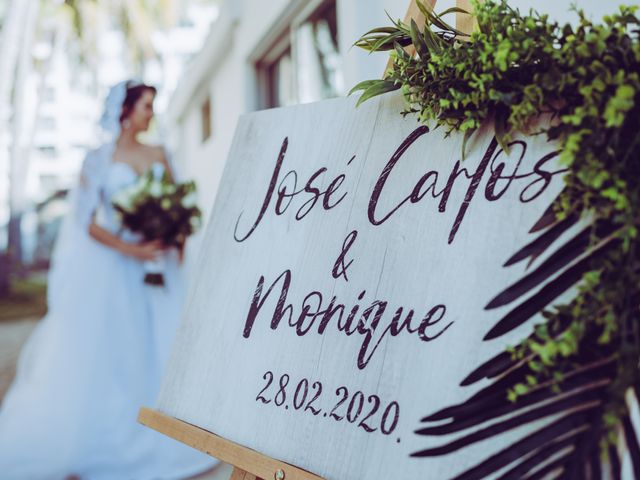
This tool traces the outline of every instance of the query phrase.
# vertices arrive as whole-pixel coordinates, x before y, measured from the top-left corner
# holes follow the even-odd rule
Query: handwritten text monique
[[[276,330],[283,320],[301,337],[313,331],[322,336],[327,328],[334,328],[348,336],[356,334],[362,338],[357,360],[358,369],[365,368],[386,336],[415,335],[422,341],[429,342],[442,335],[454,322],[445,320],[446,305],[438,304],[426,308],[421,317],[417,318],[414,310],[399,305],[392,314],[388,312],[388,302],[376,299],[365,305],[360,305],[366,294],[365,288],[359,293],[356,304],[348,307],[334,296],[326,302],[323,293],[313,290],[305,296],[297,313],[287,298],[293,275],[290,269],[286,269],[265,288],[267,281],[263,275],[258,280],[244,325],[243,336],[249,338],[256,320],[267,300],[275,289],[279,289],[277,303],[271,315],[271,329]],[[551,151],[536,161],[528,171],[521,171],[528,144],[521,140],[510,143],[511,154],[508,158],[493,137],[474,172],[465,168],[460,160],[455,163],[442,186],[442,172],[430,170],[423,174],[403,197],[390,208],[383,210],[379,207],[379,200],[385,195],[392,195],[385,188],[388,178],[405,153],[417,140],[429,131],[422,125],[409,134],[395,151],[380,173],[369,197],[367,217],[372,226],[381,226],[402,208],[429,198],[438,201],[438,211],[444,214],[449,206],[450,195],[454,188],[466,188],[466,193],[459,205],[448,238],[449,245],[453,242],[470,205],[485,177],[484,198],[491,202],[498,201],[514,185],[520,189],[519,200],[523,203],[531,202],[545,191],[554,177],[566,171],[555,167],[551,160],[558,155],[558,151]],[[317,206],[327,211],[338,207],[348,194],[343,185],[347,174],[336,175],[324,189],[318,186],[327,174],[327,168],[323,167],[314,172],[301,187],[298,182],[298,173],[293,169],[281,176],[281,170],[286,156],[289,140],[284,138],[260,209],[248,227],[243,220],[244,211],[238,216],[234,231],[235,242],[244,242],[253,234],[270,210],[278,216],[285,214],[295,200],[304,200],[292,214],[299,222]],[[359,233],[354,229],[346,237],[333,265],[332,274],[334,278],[349,281],[347,273],[352,261],[350,251]],[[354,155],[349,159],[348,165],[355,159]]]

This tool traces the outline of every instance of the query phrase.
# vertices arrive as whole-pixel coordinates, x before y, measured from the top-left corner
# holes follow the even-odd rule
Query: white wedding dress
[[[121,232],[110,200],[117,191],[137,180],[137,173],[128,164],[112,162],[113,144],[107,144],[88,155],[84,163],[81,184],[72,200],[76,212],[65,221],[57,244],[49,279],[49,310],[21,352],[16,378],[0,408],[0,478],[4,480],[61,480],[72,473],[84,480],[169,479],[184,478],[211,468],[216,460],[137,423],[137,414],[140,406],[153,406],[180,314],[185,286],[174,253],[166,255],[165,288],[144,285],[143,263],[98,243],[88,236],[88,226],[95,212],[97,224],[134,241],[132,233]]]

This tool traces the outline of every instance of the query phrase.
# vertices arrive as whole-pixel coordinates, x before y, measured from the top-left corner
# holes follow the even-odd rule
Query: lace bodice
[[[121,236],[124,240],[131,241],[138,240],[137,236],[131,232],[122,229],[118,215],[112,205],[112,200],[115,194],[138,180],[139,175],[130,165],[123,162],[113,162],[114,144],[109,144],[88,153],[82,168],[80,186],[75,205],[77,219],[83,227],[87,228],[94,218],[97,224],[114,234]],[[151,168],[157,178],[161,177],[165,169],[160,163],[155,163]]]
[[[115,195],[120,191],[137,181],[138,177],[137,173],[127,164],[120,162],[110,162],[107,168],[100,201],[95,213],[95,218],[97,224],[115,234],[120,233],[121,227],[118,215],[111,203]]]

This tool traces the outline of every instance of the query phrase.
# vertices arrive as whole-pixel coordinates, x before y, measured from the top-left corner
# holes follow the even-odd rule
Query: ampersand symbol
[[[353,260],[348,261],[345,265],[345,258],[347,253],[357,237],[358,232],[356,230],[352,230],[346,237],[343,243],[340,255],[334,264],[332,271],[333,278],[344,277],[345,281],[348,281],[347,270],[353,262]]]

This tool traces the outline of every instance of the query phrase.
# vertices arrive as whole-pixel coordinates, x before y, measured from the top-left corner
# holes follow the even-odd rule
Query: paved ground
[[[0,401],[4,396],[15,374],[15,365],[21,348],[37,323],[37,319],[24,319],[26,320],[6,321],[0,322]],[[228,465],[223,464],[209,472],[191,480],[225,480],[230,477],[231,469]]]

